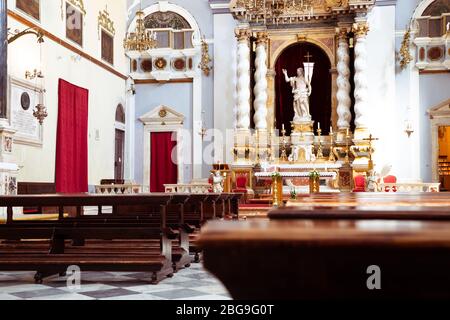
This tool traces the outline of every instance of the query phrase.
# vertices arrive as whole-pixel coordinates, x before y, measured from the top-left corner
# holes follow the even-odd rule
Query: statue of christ
[[[305,78],[304,73],[304,68],[297,68],[297,77],[289,77],[286,69],[282,69],[285,76],[286,82],[290,83],[292,87],[292,92],[294,96],[294,100],[293,107],[295,112],[294,123],[297,123],[301,121],[310,121],[311,119],[309,103],[309,98],[312,92],[311,82],[310,84]]]

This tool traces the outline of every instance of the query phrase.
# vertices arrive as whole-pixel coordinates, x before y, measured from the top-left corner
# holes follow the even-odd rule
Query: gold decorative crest
[[[164,118],[167,117],[167,111],[165,109],[161,109],[159,112],[159,114],[160,118]]]
[[[99,32],[101,27],[113,35],[115,35],[115,30],[114,23],[111,19],[107,10],[107,8],[103,9],[105,10],[99,12],[98,23],[98,31],[99,29]]]

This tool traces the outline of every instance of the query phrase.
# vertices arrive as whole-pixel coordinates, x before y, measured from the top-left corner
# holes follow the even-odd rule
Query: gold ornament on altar
[[[409,27],[408,29],[405,33],[400,50],[400,54],[401,58],[400,62],[400,66],[402,70],[406,69],[413,59],[413,58],[410,52],[410,36],[411,30]]]
[[[136,14],[136,27],[135,32],[131,33],[127,33],[124,42],[124,46],[125,50],[130,51],[140,51],[140,52],[149,50],[154,48],[157,46],[157,42],[156,33],[146,30],[144,21],[145,13],[140,9]]]

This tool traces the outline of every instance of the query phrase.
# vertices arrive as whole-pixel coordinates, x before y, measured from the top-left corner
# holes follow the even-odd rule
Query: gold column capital
[[[265,31],[260,31],[256,33],[257,41],[257,45],[264,44],[262,45],[266,45],[268,41],[268,33]]]
[[[336,34],[338,38],[338,39],[342,40],[346,40],[348,38],[348,34],[349,30],[345,27],[336,28]]]
[[[235,35],[239,42],[248,41],[251,36],[251,32],[250,29],[246,28],[236,28],[235,31]]]
[[[370,29],[369,26],[370,25],[366,22],[360,22],[353,24],[353,26],[352,31],[355,33],[356,37],[362,37],[366,36]]]

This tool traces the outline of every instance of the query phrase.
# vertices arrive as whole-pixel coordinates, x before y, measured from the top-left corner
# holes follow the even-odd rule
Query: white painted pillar
[[[132,89],[134,86],[134,80],[131,78],[129,78],[126,83],[126,104],[125,108],[126,112],[126,148],[125,171],[124,175],[126,180],[135,180],[135,164],[134,160],[135,150],[135,121],[136,117],[135,110],[135,93]]]
[[[249,130],[250,126],[250,54],[249,39],[251,34],[248,28],[238,28],[235,32],[238,40],[237,73],[238,78],[237,81],[237,116],[236,129],[241,130]]]
[[[337,94],[338,107],[337,105],[338,122],[337,122],[339,131],[346,131],[350,126],[351,119],[352,115],[350,110],[351,106],[351,99],[350,95],[351,91],[349,62],[350,62],[349,49],[347,34],[347,28],[338,28],[338,44],[337,55],[338,59],[337,68],[338,73],[337,82],[338,89]]]
[[[355,116],[356,114],[355,121],[356,128],[355,135],[355,140],[361,140],[367,137],[368,133],[368,126],[369,116],[368,112],[369,105],[368,101],[369,97],[368,92],[367,69],[367,60],[366,39],[369,27],[366,21],[361,21],[354,24],[353,29],[356,37],[355,54]]]
[[[267,74],[268,70],[267,63],[267,54],[266,50],[267,40],[267,32],[257,32],[257,38],[256,57],[255,64],[256,68],[255,75],[255,88],[254,86],[255,99],[254,103],[255,113],[254,117],[255,127],[258,130],[267,130],[267,118],[268,110],[267,112],[268,89]]]
[[[200,133],[203,126],[202,117],[202,77],[201,70],[199,70],[194,77],[193,82],[193,134],[192,132],[193,140],[192,148],[193,166],[193,171],[192,173],[193,179],[202,179],[203,157],[203,141]]]

